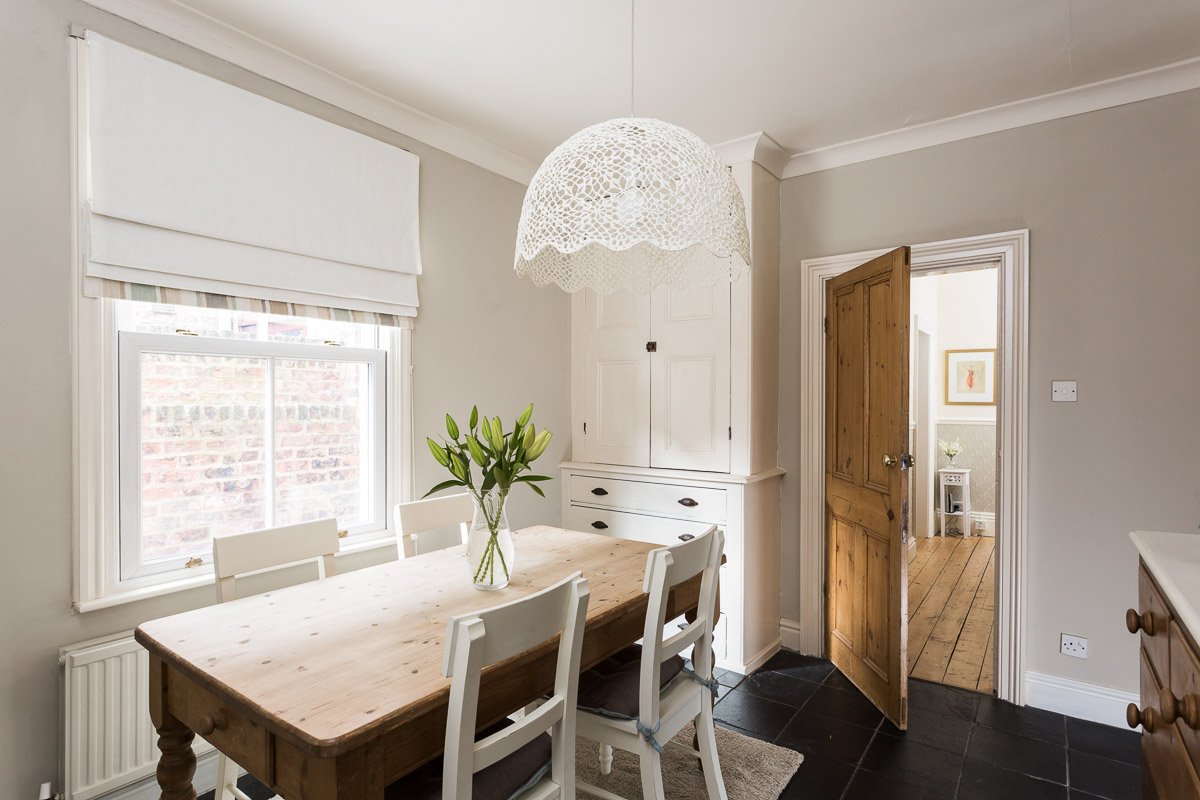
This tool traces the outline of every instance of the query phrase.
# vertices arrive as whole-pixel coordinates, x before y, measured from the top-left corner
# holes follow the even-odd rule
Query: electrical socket
[[[1060,637],[1060,653],[1069,656],[1082,659],[1087,659],[1087,638],[1064,633]]]

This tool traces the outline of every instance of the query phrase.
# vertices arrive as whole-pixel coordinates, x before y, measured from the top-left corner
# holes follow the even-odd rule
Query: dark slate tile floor
[[[782,651],[760,670],[749,677],[718,670],[721,689],[715,712],[719,725],[802,752],[806,759],[782,796],[786,800],[1136,800],[1140,795],[1140,746],[1136,733],[1036,709],[1013,706],[988,696],[924,681],[910,680],[910,726],[904,733],[892,726],[829,662]],[[239,784],[256,800],[267,800],[271,792],[245,777]],[[198,800],[213,800],[211,791]]]
[[[1063,800],[1128,800],[1140,798],[1140,747],[1137,733],[1039,710],[1014,706],[986,695],[911,679],[909,731],[899,732],[828,662],[781,651],[755,674],[741,679],[734,673],[723,673],[718,680],[729,690],[714,710],[720,725],[803,752],[805,761],[783,795],[786,800]]]

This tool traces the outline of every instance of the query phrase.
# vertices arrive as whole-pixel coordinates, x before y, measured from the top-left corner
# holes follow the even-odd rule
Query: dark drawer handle
[[[1134,703],[1130,703],[1127,707],[1127,723],[1130,728],[1137,728],[1139,724],[1144,728],[1146,732],[1153,733],[1158,726],[1159,716],[1155,709],[1151,708],[1141,709]]]
[[[695,500],[689,497],[684,497],[678,501],[679,504],[688,507],[695,507],[699,505],[698,501]]]
[[[1135,634],[1140,630],[1145,632],[1147,636],[1155,636],[1155,624],[1154,616],[1151,610],[1147,610],[1140,615],[1132,608],[1127,610],[1126,615],[1126,626],[1130,633]]]
[[[606,529],[609,527],[605,522],[597,520],[591,523],[591,525],[593,528],[601,530]]]
[[[604,488],[600,487],[596,487],[591,490],[591,494],[598,496],[605,496],[609,494]]]
[[[678,537],[680,541],[687,542],[695,539],[695,535],[691,534],[683,534]]]
[[[1178,719],[1182,719],[1185,725],[1195,730],[1200,730],[1200,695],[1194,694],[1187,694],[1182,699],[1174,696],[1170,689],[1161,689],[1159,697],[1159,703],[1161,710],[1161,716],[1164,722],[1171,724]]]
[[[227,725],[227,720],[223,712],[218,710],[212,714],[204,715],[200,720],[195,731],[203,736],[211,735],[214,731],[223,730]]]

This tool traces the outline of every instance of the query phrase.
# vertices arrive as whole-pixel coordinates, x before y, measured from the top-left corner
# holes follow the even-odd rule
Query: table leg
[[[193,782],[196,766],[196,759],[191,745],[195,734],[181,722],[172,716],[164,715],[161,724],[157,727],[159,749],[161,753],[157,769],[157,778],[160,788],[160,800],[197,800]]]

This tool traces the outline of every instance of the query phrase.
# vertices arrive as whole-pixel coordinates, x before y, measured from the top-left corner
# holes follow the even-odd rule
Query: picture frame
[[[945,405],[996,405],[996,349],[949,349],[945,351]]]

